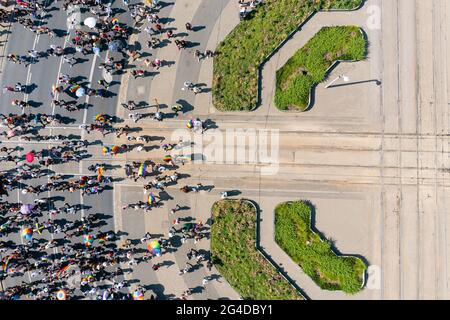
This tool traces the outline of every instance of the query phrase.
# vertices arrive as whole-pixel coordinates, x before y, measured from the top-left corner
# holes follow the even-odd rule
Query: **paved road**
[[[450,28],[448,17],[450,8],[445,0],[414,1],[408,0],[369,0],[361,10],[354,13],[356,23],[366,27],[367,8],[375,6],[381,9],[381,29],[366,29],[371,45],[367,61],[353,65],[340,64],[329,77],[345,73],[355,80],[381,79],[382,85],[378,87],[372,83],[339,87],[328,90],[317,87],[315,107],[307,114],[281,113],[273,109],[270,94],[262,93],[267,102],[253,113],[228,114],[211,110],[210,93],[194,96],[178,90],[186,79],[211,85],[212,61],[196,62],[190,50],[179,52],[171,43],[157,50],[143,50],[155,57],[176,63],[160,69],[155,77],[133,80],[126,76],[120,80],[126,83],[118,93],[122,101],[133,99],[151,104],[154,98],[167,106],[180,99],[192,109],[178,118],[156,123],[152,119],[137,123],[144,133],[170,139],[174,129],[183,128],[186,120],[193,115],[208,118],[223,131],[234,128],[280,129],[279,170],[275,177],[260,175],[261,162],[237,165],[217,163],[188,164],[180,169],[189,176],[182,184],[215,185],[212,193],[202,192],[191,197],[181,194],[176,187],[167,188],[167,194],[174,198],[168,200],[165,206],[148,214],[119,210],[123,204],[145,199],[141,182],[122,181],[99,198],[86,198],[84,203],[93,207],[89,212],[114,213],[114,219],[108,219],[108,226],[128,232],[132,238],[140,238],[145,231],[166,234],[174,217],[168,212],[177,202],[189,208],[175,215],[207,221],[210,207],[218,198],[218,191],[239,190],[241,196],[256,200],[262,209],[262,241],[265,249],[305,291],[313,299],[349,299],[345,294],[320,290],[279,249],[272,237],[273,207],[279,202],[301,198],[311,200],[316,206],[316,228],[335,240],[340,252],[365,256],[371,268],[368,286],[355,298],[374,299],[448,299],[448,190],[449,186],[448,131],[448,43],[444,40]],[[187,35],[188,40],[199,43],[198,48],[213,49],[238,22],[233,1],[180,1],[166,5],[160,16],[173,18],[166,25],[183,34],[185,21],[205,28]],[[184,251],[191,247],[208,250],[209,241],[181,247],[179,251],[165,255],[162,259],[176,262],[156,272],[149,272],[145,265],[138,266],[133,274],[167,297],[178,296],[185,288],[198,286],[203,276],[217,274],[206,272],[203,268],[179,281],[178,271],[185,265]],[[92,161],[104,161],[97,144],[89,149],[93,156],[80,163],[54,167],[56,171],[80,175]],[[207,292],[201,291],[194,298],[237,296],[226,283],[212,283]],[[145,154],[134,152],[109,160],[112,166],[143,158],[157,160],[165,154],[160,150]],[[28,69],[7,64],[3,81],[27,81]],[[35,68],[46,65],[42,72],[56,79],[58,67],[50,64],[50,59],[30,67],[31,79],[36,78]],[[40,83],[40,90],[30,94],[29,100],[47,102],[51,81]],[[90,109],[85,112],[66,116],[75,118],[75,123],[91,120],[97,109]],[[90,61],[72,68],[89,79],[93,65]],[[112,110],[117,102],[113,99],[95,102],[98,111]],[[74,124],[71,128],[51,129],[55,132],[81,134]],[[327,24],[336,21],[324,15],[317,17],[317,23]],[[33,34],[19,29],[29,44],[34,44]],[[13,43],[7,52],[23,52],[27,49]],[[291,44],[293,51],[306,41],[301,36]],[[63,195],[75,204],[80,202],[79,195]],[[133,37],[144,47],[147,35]],[[35,45],[45,48],[43,35]],[[45,102],[39,110],[53,110]],[[119,108],[117,115],[127,117],[125,110]],[[25,150],[39,147],[23,143]],[[3,108],[10,104],[1,96]],[[102,137],[93,134],[90,139],[94,141]],[[105,143],[113,143],[114,139],[107,137]],[[121,176],[121,172],[113,170],[112,175]],[[315,17],[307,23],[315,24]]]
[[[67,126],[50,127],[39,132],[40,134],[72,136],[72,138],[85,139],[108,144],[109,137],[100,139],[95,134],[87,136],[78,129],[79,124],[92,123],[95,115],[99,113],[115,115],[115,106],[117,102],[117,93],[120,82],[119,76],[114,76],[113,84],[110,88],[113,94],[112,98],[83,97],[78,99],[79,103],[88,102],[92,107],[72,113],[54,106],[50,94],[52,85],[57,83],[59,74],[66,74],[80,77],[88,87],[98,88],[96,81],[103,78],[98,65],[110,53],[102,52],[100,57],[90,55],[85,57],[78,53],[74,55],[80,62],[71,68],[58,57],[42,58],[37,62],[26,67],[9,62],[5,62],[1,85],[13,85],[18,82],[33,87],[32,91],[25,94],[15,94],[7,93],[0,96],[1,105],[0,112],[4,114],[21,112],[11,105],[11,100],[15,98],[27,101],[35,106],[26,112],[36,114],[57,114],[66,118]],[[46,51],[51,44],[65,47],[74,35],[73,28],[68,35],[62,33],[67,29],[67,14],[61,10],[61,2],[48,4],[48,17],[43,23],[61,32],[59,37],[51,38],[46,35],[39,36],[16,23],[12,28],[7,47],[7,53],[26,54],[27,50]],[[89,214],[102,214],[104,221],[100,227],[102,231],[114,230],[112,189],[103,191],[99,196],[81,197],[80,192],[71,193],[65,192],[49,192],[40,196],[56,199],[55,205],[61,206],[66,202],[72,205],[81,205],[81,209],[74,215],[67,215],[62,219],[56,219],[62,223],[66,221],[76,221]],[[75,178],[88,173],[82,161],[50,166],[50,174],[41,178],[24,182],[35,186],[47,183],[51,174],[70,173],[66,178]],[[29,142],[23,141],[20,137],[1,142],[8,147],[15,146],[22,148],[22,155],[32,150],[40,151],[44,148],[49,148],[60,143],[55,141]],[[19,190],[9,195],[8,201],[23,203],[33,203],[36,196],[27,194],[23,195]],[[88,152],[96,158],[94,163],[109,163],[110,158],[100,157],[101,144],[96,144],[88,148]],[[22,277],[8,278],[5,282],[5,286],[21,283]],[[127,14],[120,13],[116,16],[123,22],[131,24],[131,17]],[[73,99],[63,93],[58,97],[67,101]],[[19,243],[22,241],[18,232],[12,240]],[[114,2],[113,8],[120,9],[122,3]],[[42,238],[49,240],[51,235],[45,231]],[[81,16],[82,20],[90,15],[84,11]],[[63,235],[55,235],[55,239],[63,240]],[[118,59],[122,56],[113,53],[114,58]],[[50,217],[44,216],[41,221]]]

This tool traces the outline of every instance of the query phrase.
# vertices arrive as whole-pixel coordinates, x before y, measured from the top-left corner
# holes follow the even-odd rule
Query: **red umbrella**
[[[34,153],[32,152],[30,152],[26,154],[26,161],[30,163],[34,161]]]

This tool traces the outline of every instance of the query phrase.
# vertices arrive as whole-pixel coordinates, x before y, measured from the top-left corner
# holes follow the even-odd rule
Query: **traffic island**
[[[359,27],[353,26],[339,26],[335,27],[324,27],[301,49],[296,52],[287,62],[282,68],[277,71],[276,78],[275,105],[279,110],[291,110],[304,111],[310,109],[311,99],[311,94],[317,84],[321,83],[335,64],[340,61],[350,61],[355,62],[365,59],[366,53],[366,41],[363,33]]]
[[[214,106],[221,111],[249,111],[256,107],[258,99],[258,68],[265,61],[294,33],[298,30],[300,25],[306,21],[314,12],[321,10],[329,10],[334,9],[349,10],[358,8],[361,4],[361,0],[320,0],[316,1],[290,0],[281,1],[277,0],[267,0],[257,6],[217,47],[213,70],[212,96]]]
[[[243,200],[223,200],[215,203],[212,208],[211,247],[212,261],[220,273],[245,300],[298,300],[303,299],[302,295],[296,290],[258,250],[256,246],[257,210],[251,202]]]
[[[279,204],[275,209],[275,241],[290,257],[293,261],[299,265],[302,269],[321,289],[330,290],[340,290],[349,294],[356,294],[363,288],[365,280],[366,265],[361,258],[354,256],[347,256],[336,254],[335,250],[331,241],[324,239],[314,230],[311,224],[312,213],[314,208],[310,203],[303,201],[298,201],[294,202],[287,202]]]

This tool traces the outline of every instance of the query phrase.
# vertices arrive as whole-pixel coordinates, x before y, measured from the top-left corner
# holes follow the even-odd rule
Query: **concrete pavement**
[[[206,60],[200,63],[188,55],[189,63],[175,65],[177,74],[175,82],[166,83],[169,90],[158,91],[158,100],[168,105],[181,97],[195,108],[177,119],[156,123],[149,120],[138,124],[147,132],[154,132],[170,138],[171,129],[179,128],[191,116],[212,119],[221,130],[234,127],[280,129],[280,168],[276,176],[278,181],[260,175],[261,163],[237,165],[206,163],[202,166],[186,165],[193,183],[196,177],[214,182],[215,190],[239,189],[244,196],[257,201],[262,209],[262,242],[266,251],[280,263],[312,299],[350,298],[340,293],[324,292],[303,276],[300,269],[292,264],[273,241],[273,208],[279,201],[307,199],[317,204],[317,228],[327,234],[335,235],[336,247],[344,253],[359,254],[366,258],[370,266],[368,285],[356,298],[387,299],[446,299],[448,295],[448,241],[447,237],[448,221],[448,82],[447,41],[449,4],[441,0],[416,1],[404,0],[392,1],[370,0],[358,11],[346,13],[317,13],[303,28],[279,54],[267,64],[271,69],[263,69],[263,104],[253,113],[222,113],[213,109],[209,94],[198,94],[193,102],[178,94],[179,85],[188,75],[193,82],[210,84],[212,77],[212,60]],[[354,84],[327,89],[319,86],[316,92],[316,102],[310,113],[280,113],[272,105],[273,72],[311,37],[322,25],[353,24],[363,27],[369,38],[369,55],[366,61],[353,64],[340,64],[329,76],[330,80],[342,73],[348,74]],[[238,22],[233,17],[233,5],[230,1],[224,8],[207,41],[207,48],[221,40]],[[380,29],[368,24],[377,11],[372,8],[380,10]],[[381,80],[381,86],[377,86],[373,80]],[[165,81],[174,80],[167,74]]]

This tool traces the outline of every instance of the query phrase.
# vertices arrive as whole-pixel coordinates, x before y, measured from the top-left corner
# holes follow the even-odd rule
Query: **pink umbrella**
[[[34,161],[34,153],[32,152],[30,152],[26,154],[26,161],[30,163]]]
[[[7,137],[14,137],[15,135],[15,131],[10,129],[10,130],[7,131]]]

